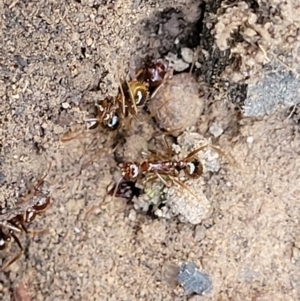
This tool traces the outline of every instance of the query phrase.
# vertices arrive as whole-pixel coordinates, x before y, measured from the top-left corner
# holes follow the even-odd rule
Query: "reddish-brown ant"
[[[144,184],[159,178],[166,186],[170,187],[174,183],[189,191],[194,197],[198,198],[189,188],[178,179],[180,171],[184,171],[185,175],[190,179],[197,179],[203,174],[203,164],[196,158],[196,154],[208,147],[212,148],[218,153],[228,158],[220,149],[212,145],[207,144],[200,147],[191,152],[182,159],[176,160],[171,157],[172,152],[165,138],[165,142],[167,147],[167,156],[160,156],[153,152],[151,159],[138,162],[124,162],[118,164],[121,172],[122,180],[136,182],[142,178],[146,178]],[[116,184],[115,191],[118,191],[118,184]],[[171,184],[167,179],[171,180]]]
[[[23,232],[28,233],[27,227],[30,225],[37,215],[41,214],[43,212],[49,207],[50,203],[50,197],[45,195],[39,188],[45,184],[44,178],[38,182],[38,183],[34,188],[34,192],[31,196],[34,200],[34,204],[26,208],[24,213],[18,213],[11,218],[5,220],[1,217],[0,226],[0,251],[6,248],[8,243],[13,239],[17,244],[20,250],[18,254],[2,266],[1,270],[4,270],[21,257],[24,251],[24,250],[17,235]],[[10,215],[11,217],[13,213],[6,213]]]
[[[96,105],[96,111],[97,109],[96,117],[87,119],[88,129],[93,129],[100,125],[101,125],[108,129],[113,131],[118,129],[121,125],[123,121],[129,114],[135,118],[137,114],[137,107],[144,106],[148,99],[154,96],[158,89],[162,84],[168,68],[168,64],[165,60],[161,59],[145,64],[145,67],[138,71],[134,78],[130,81],[125,80],[125,84],[120,84],[118,93],[116,97],[103,100]],[[150,89],[155,90],[150,94]]]
[[[143,106],[147,100],[149,96],[148,86],[146,82],[139,80],[134,79],[129,82],[125,80],[125,84],[120,84],[119,91],[118,95],[114,98],[110,99],[107,99],[96,105],[97,110],[97,114],[96,118],[91,118],[86,120],[88,123],[88,128],[92,129],[100,125],[104,126],[110,130],[117,130],[121,126],[122,122],[129,114],[136,118],[137,112],[137,106]]]
[[[143,176],[150,174],[153,175],[152,179],[158,178],[162,179],[162,176],[167,176],[173,180],[179,176],[180,171],[184,171],[187,177],[192,178],[197,178],[201,176],[203,171],[203,167],[201,163],[195,156],[198,152],[209,146],[205,145],[193,151],[184,158],[180,160],[166,160],[156,155],[154,160],[145,160],[141,162],[130,162],[120,163],[119,166],[121,170],[121,174],[125,181],[136,181]]]

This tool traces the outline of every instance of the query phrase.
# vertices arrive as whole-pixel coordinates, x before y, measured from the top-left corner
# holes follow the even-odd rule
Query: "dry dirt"
[[[207,134],[212,119],[225,130],[216,142],[237,162],[232,165],[224,158],[219,172],[204,175],[201,188],[213,208],[203,222],[197,226],[180,222],[178,218],[165,219],[139,213],[132,215],[132,206],[118,199],[103,204],[106,185],[112,180],[111,169],[116,167],[116,159],[135,159],[155,133],[161,133],[152,120],[142,126],[133,123],[126,133],[122,133],[122,150],[115,154],[110,151],[114,137],[103,130],[65,143],[60,142],[61,135],[70,129],[80,129],[82,121],[93,100],[116,94],[118,86],[118,71],[135,64],[146,54],[160,55],[186,47],[193,48],[200,45],[208,49],[211,41],[207,38],[207,45],[199,40],[201,11],[196,1],[128,1],[4,1],[0,3],[1,18],[0,93],[1,97],[0,112],[0,166],[1,204],[15,196],[20,177],[28,178],[32,175],[37,178],[46,171],[51,161],[51,167],[47,179],[52,185],[52,207],[34,222],[31,229],[44,230],[32,237],[19,235],[26,253],[5,272],[0,272],[0,299],[21,301],[38,300],[235,300],[300,300],[300,262],[299,143],[299,123],[297,117],[290,118],[285,110],[278,110],[274,115],[256,120],[243,118],[238,125],[234,109],[225,99],[226,95],[222,80],[216,78],[230,72],[225,55],[218,65],[208,62],[194,72],[203,78],[212,89],[203,115],[192,131]],[[205,296],[184,296],[183,290],[164,273],[171,265],[179,265],[186,261],[192,261],[211,278],[213,290]],[[16,244],[10,244],[8,248],[0,253],[0,258],[5,260],[17,252]],[[211,12],[216,13],[214,2],[208,1]],[[139,141],[136,149],[128,141]],[[213,14],[207,18],[213,20]]]

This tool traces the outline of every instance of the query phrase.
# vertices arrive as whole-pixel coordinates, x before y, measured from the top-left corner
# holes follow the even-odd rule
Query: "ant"
[[[187,156],[180,160],[166,159],[155,154],[154,160],[145,160],[139,163],[137,162],[130,162],[120,163],[119,167],[121,170],[121,174],[125,181],[137,181],[141,176],[149,174],[154,174],[153,179],[159,178],[162,179],[162,176],[167,176],[173,180],[179,176],[180,171],[184,171],[187,176],[194,179],[200,177],[203,172],[203,167],[201,162],[194,156],[199,152],[209,146],[208,145],[204,145],[193,151],[187,155]],[[164,184],[166,182],[163,180]]]
[[[119,91],[118,95],[113,98],[106,99],[96,104],[96,118],[90,118],[85,121],[88,123],[88,129],[93,129],[101,125],[110,130],[113,131],[117,130],[122,125],[122,121],[127,117],[129,113],[133,116],[137,116],[137,106],[143,105],[146,101],[148,97],[148,87],[144,83],[134,80],[130,82],[126,81],[126,85],[120,83]]]
[[[130,81],[125,80],[125,84],[120,84],[118,94],[115,98],[107,99],[96,105],[97,110],[97,114],[96,118],[92,118],[85,120],[88,124],[88,129],[94,129],[100,124],[112,131],[116,130],[121,126],[122,122],[129,114],[135,118],[138,112],[137,107],[143,107],[147,101],[155,95],[158,89],[162,84],[168,68],[168,63],[161,59],[154,62],[146,63],[145,66],[136,73],[135,78]],[[150,94],[150,90],[154,88],[154,92]]]
[[[35,201],[33,205],[27,208],[24,213],[18,213],[13,217],[7,220],[0,220],[0,250],[4,250],[12,239],[16,242],[20,250],[19,253],[1,267],[2,272],[7,269],[7,268],[21,257],[24,251],[21,243],[17,235],[22,232],[29,233],[27,229],[28,225],[32,223],[36,216],[46,211],[50,204],[50,197],[45,195],[39,188],[45,184],[44,178],[35,185],[34,190],[32,197]]]
[[[140,178],[146,177],[144,185],[148,182],[160,179],[167,187],[171,187],[175,183],[185,189],[186,189],[198,199],[196,195],[193,194],[188,187],[181,182],[178,178],[181,171],[184,171],[185,175],[190,179],[198,179],[203,173],[203,164],[196,158],[196,154],[202,150],[208,147],[212,148],[220,154],[226,156],[220,149],[212,145],[204,145],[194,150],[182,159],[172,159],[172,151],[167,142],[165,136],[164,139],[167,149],[167,155],[164,156],[158,155],[153,151],[151,151],[152,155],[152,159],[147,159],[140,162],[123,162],[118,164],[122,177],[122,181],[119,181],[116,185],[115,191],[117,192],[119,183],[123,181],[128,181],[137,182]],[[166,181],[165,177],[172,181],[171,183]],[[151,176],[147,178],[148,174]]]

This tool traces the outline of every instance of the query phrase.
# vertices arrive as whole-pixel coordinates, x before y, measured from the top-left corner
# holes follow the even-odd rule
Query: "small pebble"
[[[82,231],[77,227],[75,225],[74,230],[76,233],[80,233]]]
[[[204,239],[206,235],[206,228],[202,225],[197,225],[194,232],[194,236],[196,241],[200,241]]]
[[[93,39],[89,38],[86,40],[86,42],[87,46],[91,46],[93,43]]]
[[[223,130],[221,126],[219,124],[214,122],[214,124],[213,122],[209,129],[210,134],[211,134],[216,138],[220,136],[223,132]]]
[[[176,54],[169,52],[166,58],[170,62],[170,66],[172,66],[176,72],[181,72],[185,70],[189,67],[189,63],[185,62],[183,59],[179,58],[178,57]]]
[[[71,105],[67,102],[63,102],[62,105],[63,110],[64,109],[68,109],[70,106]]]
[[[247,137],[247,142],[248,144],[252,144],[254,140],[255,139],[251,136]]]
[[[135,221],[136,219],[136,211],[135,210],[131,210],[128,217],[130,219],[128,220]]]
[[[186,295],[189,295],[193,293],[200,295],[202,294],[209,293],[212,289],[212,284],[209,278],[206,274],[200,272],[197,268],[195,264],[191,262],[186,262],[188,263],[185,263],[180,267],[180,271],[177,277],[177,280],[179,283],[184,289]]]
[[[192,49],[184,47],[184,48],[181,49],[181,54],[184,61],[188,63],[192,63],[193,62],[193,58],[194,54]]]

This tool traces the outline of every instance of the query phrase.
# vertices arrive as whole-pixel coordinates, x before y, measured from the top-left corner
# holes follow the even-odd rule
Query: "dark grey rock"
[[[192,294],[193,293],[201,295],[202,294],[208,293],[210,292],[212,288],[212,284],[209,278],[206,274],[200,272],[197,268],[195,264],[191,262],[188,262],[183,264],[180,268],[179,275],[178,273],[177,280],[179,283],[184,289],[186,295]]]
[[[300,89],[300,80],[298,75],[283,67],[277,63],[271,62],[269,66],[265,70],[263,77],[258,83],[248,85],[247,97],[243,108],[245,116],[254,117],[273,114],[278,107],[290,107],[299,103]]]

